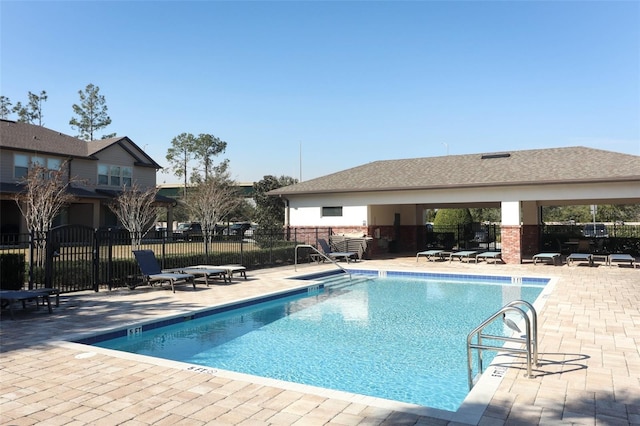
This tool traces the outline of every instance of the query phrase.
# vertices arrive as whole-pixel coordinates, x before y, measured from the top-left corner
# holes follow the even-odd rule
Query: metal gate
[[[47,235],[44,251],[46,255],[45,270],[45,286],[59,289],[62,292],[68,292],[84,290],[97,290],[96,279],[97,271],[95,230],[90,227],[79,225],[65,225],[51,229]]]

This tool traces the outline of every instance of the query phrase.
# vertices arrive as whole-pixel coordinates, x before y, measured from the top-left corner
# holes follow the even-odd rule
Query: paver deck
[[[130,354],[123,354],[66,342],[68,338],[202,308],[293,287],[297,282],[286,277],[333,268],[333,264],[313,264],[287,267],[250,272],[249,280],[207,287],[178,287],[175,292],[149,287],[60,295],[60,305],[50,314],[45,310],[17,310],[14,322],[5,314],[0,320],[0,424],[15,425],[37,424],[208,425],[433,425],[478,424],[482,425],[533,424],[640,425],[640,268],[616,267],[577,268],[524,265],[498,265],[455,263],[415,263],[415,254],[391,259],[362,261],[357,268],[558,277],[556,285],[538,314],[540,365],[534,371],[535,378],[525,378],[522,359],[512,357],[492,371],[495,390],[475,390],[458,413],[443,412],[418,406],[255,377]]]

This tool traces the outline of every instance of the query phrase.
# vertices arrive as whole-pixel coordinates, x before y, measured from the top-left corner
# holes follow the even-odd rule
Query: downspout
[[[285,201],[285,213],[284,224],[287,229],[290,225],[290,204],[289,200],[281,195],[278,196]]]

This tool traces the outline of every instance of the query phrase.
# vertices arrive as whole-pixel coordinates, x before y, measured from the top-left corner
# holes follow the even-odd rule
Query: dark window
[[[343,215],[342,212],[342,208],[341,206],[339,207],[322,207],[322,214],[323,218],[325,216],[340,217]]]

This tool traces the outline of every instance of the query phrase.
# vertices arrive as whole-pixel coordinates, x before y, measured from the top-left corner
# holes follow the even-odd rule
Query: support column
[[[501,248],[503,261],[508,264],[520,264],[522,259],[521,215],[521,210],[520,201],[503,201],[501,204]]]
[[[522,202],[522,217],[521,246],[521,257],[531,258],[534,255],[540,251],[540,226],[541,220],[538,202],[528,201],[526,202]]]

